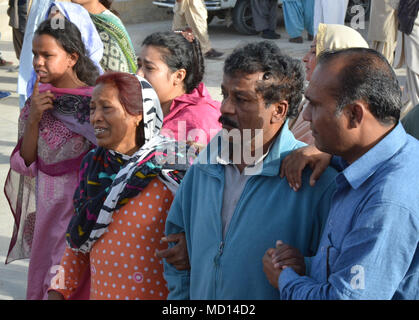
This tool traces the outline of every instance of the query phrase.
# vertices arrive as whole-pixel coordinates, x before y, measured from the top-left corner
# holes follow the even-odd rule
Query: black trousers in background
[[[277,14],[278,0],[251,0],[252,14],[255,26],[256,31],[260,32],[267,29],[275,31],[277,24]]]
[[[24,32],[22,32],[18,29],[12,28],[13,30],[13,44],[16,56],[18,60],[20,59],[20,55],[23,43],[24,36]]]

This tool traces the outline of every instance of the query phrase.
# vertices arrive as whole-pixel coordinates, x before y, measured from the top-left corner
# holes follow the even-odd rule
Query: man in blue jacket
[[[304,172],[305,186],[298,193],[291,190],[286,180],[279,177],[281,160],[291,151],[306,144],[296,140],[288,128],[287,118],[295,115],[302,98],[304,75],[300,62],[281,53],[276,45],[268,41],[252,43],[235,50],[225,61],[222,88],[223,98],[220,121],[224,128],[210,143],[187,173],[172,204],[166,223],[166,234],[185,232],[191,269],[190,271],[179,271],[165,262],[165,277],[170,293],[168,299],[279,299],[279,292],[270,285],[263,272],[262,257],[267,248],[272,247],[278,238],[300,249],[307,256],[313,255],[316,251],[329,210],[336,172],[329,167],[313,189],[308,186],[310,170]]]

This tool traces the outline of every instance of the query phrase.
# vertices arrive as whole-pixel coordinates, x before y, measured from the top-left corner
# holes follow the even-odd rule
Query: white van
[[[208,23],[210,23],[214,16],[224,20],[227,26],[233,25],[238,32],[242,34],[254,34],[256,33],[254,28],[250,4],[250,0],[205,0],[205,4],[208,11]],[[369,18],[370,0],[350,0],[348,7],[346,20],[348,21],[357,13],[351,11],[352,6],[356,5],[360,5],[364,7],[366,18],[367,20]],[[159,7],[173,8],[176,0],[161,0],[152,2]],[[282,0],[278,0],[278,5],[282,7]]]

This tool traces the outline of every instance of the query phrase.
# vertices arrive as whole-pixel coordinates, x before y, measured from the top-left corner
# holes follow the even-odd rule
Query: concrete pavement
[[[11,96],[0,100],[0,227],[0,299],[25,299],[28,260],[16,261],[8,265],[4,264],[13,228],[13,219],[3,191],[4,182],[9,168],[9,157],[15,145],[17,136],[17,121],[19,113],[18,96],[16,92],[17,72],[9,72],[7,68],[0,67],[0,90],[11,91]],[[237,46],[243,43],[261,40],[260,36],[246,36],[238,34],[232,27],[228,28],[219,20],[215,18],[209,28],[210,38],[215,49],[225,52],[224,59]],[[5,59],[18,63],[13,49],[11,31],[6,13],[8,0],[0,0],[0,31],[2,35],[0,42],[0,50]],[[163,21],[159,22],[125,25],[132,39],[136,52],[140,52],[141,42],[151,32],[170,30],[171,21]],[[206,73],[204,80],[213,98],[221,101],[220,85],[222,78],[223,59],[206,61]],[[302,44],[293,44],[288,42],[288,37],[284,29],[282,20],[278,30],[283,38],[275,41],[284,52],[300,60],[309,48],[310,42],[306,41]],[[404,76],[405,70],[401,69],[396,70],[401,80]],[[365,34],[366,30],[360,31]]]

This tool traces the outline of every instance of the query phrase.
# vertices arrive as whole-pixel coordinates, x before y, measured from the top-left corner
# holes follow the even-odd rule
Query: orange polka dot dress
[[[156,178],[148,184],[146,188],[137,196],[124,206],[114,212],[111,223],[107,231],[93,246],[89,254],[74,251],[67,247],[61,263],[64,281],[64,288],[51,287],[50,289],[60,292],[67,299],[75,292],[86,270],[90,267],[91,279],[90,299],[130,300],[141,299],[166,299],[168,294],[166,283],[163,277],[163,262],[154,256],[155,251],[164,249],[168,246],[161,243],[160,239],[164,236],[165,221],[173,198],[172,194],[162,182]]]

